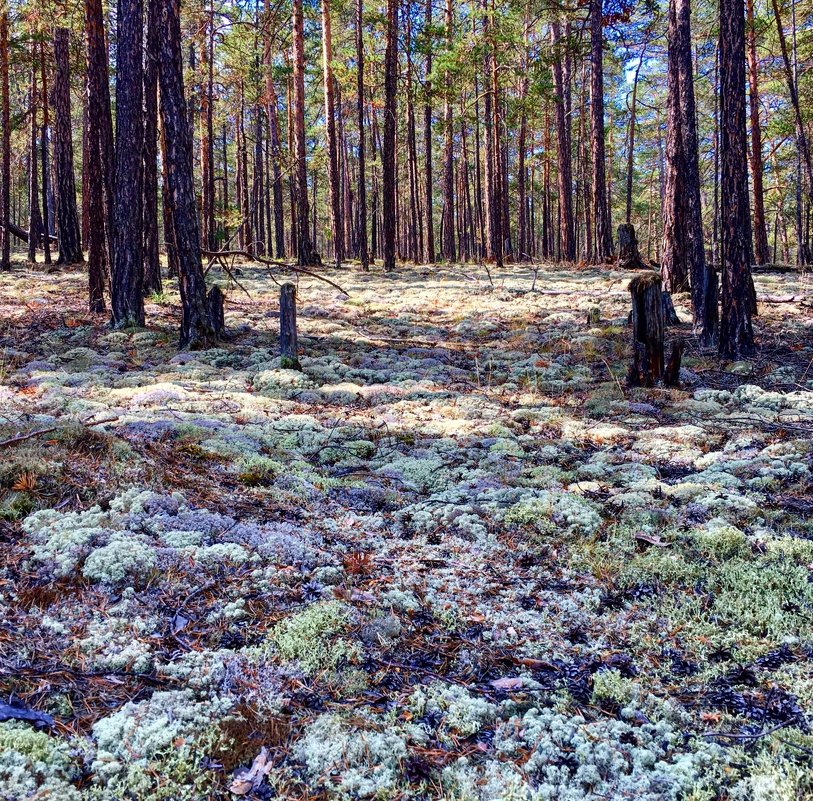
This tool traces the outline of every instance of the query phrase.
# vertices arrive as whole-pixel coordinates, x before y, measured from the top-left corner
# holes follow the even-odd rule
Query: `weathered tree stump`
[[[593,306],[588,309],[586,321],[588,325],[596,325],[600,324],[601,318],[601,311],[599,306]]]
[[[664,378],[664,326],[660,276],[655,271],[647,271],[632,279],[629,286],[632,298],[633,361],[629,370],[628,379],[631,386],[651,387]]]
[[[224,314],[224,296],[220,288],[215,285],[209,291],[207,295],[207,306],[210,323],[213,332],[216,338],[221,339],[225,337],[226,332]]]
[[[680,380],[680,371],[682,358],[684,347],[684,342],[682,338],[678,337],[672,343],[670,355],[665,368],[664,379],[664,384],[668,387],[674,387],[679,386]]]
[[[618,228],[617,233],[619,252],[618,266],[622,269],[628,270],[649,269],[642,260],[639,253],[637,239],[634,227],[631,223],[623,223]]]
[[[281,368],[286,369],[300,370],[301,368],[298,358],[298,350],[296,316],[296,286],[291,283],[286,283],[281,286],[280,293],[280,346]]]

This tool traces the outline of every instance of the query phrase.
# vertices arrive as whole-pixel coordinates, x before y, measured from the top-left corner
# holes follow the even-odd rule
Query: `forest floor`
[[[209,275],[227,288],[226,322],[231,336],[217,350],[177,352],[178,299],[173,286],[147,303],[148,328],[115,332],[85,311],[85,279],[79,271],[32,272],[21,264],[0,279],[0,799],[337,798],[499,800],[663,799],[792,801],[813,797],[813,362],[812,283],[796,274],[759,274],[758,358],[727,365],[699,351],[687,323],[677,331],[688,340],[680,389],[627,389],[629,274],[610,270],[539,268],[512,267],[494,274],[493,286],[481,268],[329,273],[349,294],[308,278],[298,284],[302,373],[279,368],[277,287],[266,268],[241,264],[238,288],[224,274]],[[687,297],[676,297],[677,313],[688,322]],[[599,307],[600,323],[587,323],[590,308]]]

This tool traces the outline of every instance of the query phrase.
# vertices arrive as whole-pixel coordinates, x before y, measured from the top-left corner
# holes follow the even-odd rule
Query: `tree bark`
[[[395,150],[396,138],[397,88],[398,66],[398,0],[387,0],[385,69],[384,82],[385,99],[384,114],[384,130],[382,154],[383,186],[382,206],[383,214],[383,259],[385,271],[393,271],[395,266],[396,230],[396,154]]]
[[[319,265],[320,261],[312,243],[309,228],[309,210],[305,130],[304,46],[304,29],[302,0],[293,0],[292,7],[293,53],[293,127],[295,151],[294,156],[295,161],[296,195],[297,257],[299,266]]]
[[[38,106],[37,87],[37,68],[36,45],[32,43],[31,54],[30,107],[30,136],[29,159],[29,219],[28,260],[32,263],[36,262],[36,252],[42,237],[42,218],[39,198],[38,153],[38,141],[37,110]]]
[[[746,0],[749,93],[751,149],[750,153],[753,201],[753,247],[754,263],[762,265],[770,260],[764,204],[763,168],[760,109],[760,101],[758,79],[758,65],[756,47],[756,35],[754,13],[754,0]]]
[[[667,112],[666,143],[665,153],[663,217],[663,240],[661,264],[661,276],[665,290],[674,293],[686,291],[689,287],[689,275],[686,250],[687,229],[685,215],[684,181],[686,170],[685,153],[683,142],[680,84],[681,80],[680,65],[681,32],[678,25],[677,0],[669,0],[668,19]]]
[[[106,243],[105,272],[109,273],[112,268],[114,252],[115,178],[115,158],[108,72],[108,51],[105,35],[103,10],[101,0],[85,0],[85,17],[88,54],[87,58],[89,114],[89,122],[95,124],[97,133],[101,177],[103,188],[103,213],[94,224],[100,227]]]
[[[282,154],[278,107],[278,98],[274,82],[271,41],[271,37],[266,25],[264,44],[264,61],[266,73],[266,101],[267,115],[270,128],[272,189],[274,216],[274,234],[275,256],[278,260],[286,257],[284,222],[283,193],[281,163]],[[265,0],[266,15],[270,15],[271,9],[271,0]]]
[[[424,258],[427,263],[433,263],[435,259],[433,198],[433,156],[432,123],[432,84],[431,80],[432,62],[432,43],[431,38],[432,16],[432,0],[425,0],[425,31],[427,31],[425,77],[424,89],[426,100],[424,107],[424,182],[425,186],[424,211],[425,216],[424,229]]]
[[[327,170],[330,216],[334,259],[338,267],[344,259],[344,239],[338,161],[334,83],[332,60],[333,55],[330,4],[330,0],[321,0],[322,33],[323,83],[325,105],[327,160]]]
[[[296,286],[291,283],[284,283],[280,289],[280,364],[283,369],[289,369],[300,370],[301,368],[298,358],[298,348],[296,310]]]
[[[751,318],[750,226],[747,165],[745,74],[746,70],[744,9],[742,0],[721,0],[719,9],[720,21],[719,51],[720,55],[720,108],[721,200],[721,235],[722,308],[719,347],[721,357],[735,359],[754,354],[754,342]]]
[[[369,261],[367,229],[366,158],[364,100],[364,63],[363,40],[363,0],[356,0],[355,41],[356,49],[357,93],[358,155],[358,252],[362,270],[369,270]]]
[[[646,271],[633,279],[630,283],[630,290],[632,298],[632,316],[631,320],[633,353],[633,358],[628,377],[631,386],[651,387],[664,378],[664,327],[661,284],[661,277],[655,271]]]
[[[54,148],[54,160],[56,177],[57,213],[57,227],[59,246],[58,263],[63,264],[81,263],[84,259],[81,245],[81,234],[76,199],[72,139],[69,58],[69,32],[67,28],[57,28],[54,33],[55,77],[53,92],[55,115]]]
[[[604,264],[609,262],[612,256],[612,239],[610,215],[607,194],[604,133],[603,46],[602,0],[590,0],[591,50],[591,109],[592,197],[595,237],[593,263]]]
[[[572,263],[576,258],[573,206],[572,200],[573,196],[571,134],[571,124],[567,110],[566,96],[571,91],[564,79],[563,64],[564,60],[561,24],[555,20],[551,25],[551,36],[554,49],[553,73],[556,110],[556,123],[559,211],[559,223],[561,235],[560,260]],[[565,26],[565,36],[570,30]]]
[[[106,225],[103,178],[103,165],[101,156],[100,131],[101,119],[97,112],[98,99],[92,71],[91,28],[93,21],[91,4],[86,2],[86,16],[85,21],[87,49],[86,102],[88,110],[88,122],[85,172],[87,176],[88,195],[83,199],[83,205],[87,207],[90,223],[88,235],[89,308],[92,313],[101,313],[105,311],[104,292],[104,280],[110,269],[105,233]]]
[[[160,20],[162,29],[160,75],[160,110],[166,149],[167,182],[173,213],[174,238],[178,253],[179,281],[182,309],[180,345],[191,349],[208,346],[215,338],[209,317],[205,281],[201,258],[200,238],[192,172],[193,160],[193,147],[184,98],[180,19],[180,0],[150,0],[160,3]]]
[[[116,103],[116,162],[117,174],[115,200],[115,223],[113,272],[111,289],[113,326],[117,328],[144,325],[143,282],[143,67],[142,45],[143,31],[143,5],[141,0],[118,0]]]
[[[2,122],[3,126],[2,155],[2,228],[0,232],[2,243],[0,258],[0,270],[11,270],[10,253],[10,242],[11,236],[9,231],[11,196],[11,136],[9,82],[9,19],[7,3],[3,3],[2,10],[0,14],[0,82],[2,90]]]
[[[147,28],[144,71],[144,124],[143,173],[144,177],[143,204],[143,231],[144,295],[160,293],[162,289],[159,250],[158,217],[158,175],[157,162],[158,140],[158,77],[160,58],[160,44],[161,32],[158,25],[158,9],[155,3],[148,3],[146,24]]]
[[[43,224],[44,235],[43,239],[44,261],[46,265],[51,264],[50,236],[52,229],[50,218],[48,140],[49,114],[49,99],[46,62],[45,55],[45,44],[41,41],[40,48],[40,60],[43,106],[43,121],[41,129],[41,145]]]

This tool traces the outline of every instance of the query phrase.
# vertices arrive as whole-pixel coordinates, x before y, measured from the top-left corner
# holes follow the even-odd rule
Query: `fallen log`
[[[29,240],[29,233],[28,231],[13,223],[9,222],[8,229],[11,234],[27,244]],[[57,243],[57,239],[54,235],[49,235],[49,240],[53,243]]]

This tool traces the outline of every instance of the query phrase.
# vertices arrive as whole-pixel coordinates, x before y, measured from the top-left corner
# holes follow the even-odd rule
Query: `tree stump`
[[[588,325],[596,325],[600,324],[601,320],[601,311],[599,306],[593,306],[588,309],[586,321]]]
[[[209,291],[207,295],[207,306],[210,323],[213,333],[217,339],[221,339],[225,337],[226,332],[224,314],[224,296],[220,288],[215,285]]]
[[[286,283],[281,286],[280,293],[280,346],[281,368],[286,369],[300,370],[301,368],[298,358],[298,350],[296,316],[296,286],[291,283]]]
[[[679,337],[673,341],[669,358],[665,368],[664,379],[664,384],[668,387],[675,387],[679,386],[680,380],[680,371],[682,358],[684,347],[684,340]]]
[[[680,320],[678,316],[670,293],[663,290],[662,295],[663,315],[666,326],[674,326],[680,324]]]
[[[653,271],[647,271],[632,279],[629,286],[632,298],[633,361],[629,370],[628,380],[631,386],[651,387],[664,378],[664,332],[663,309],[660,275]]]
[[[634,227],[631,223],[625,223],[618,226],[617,235],[619,247],[619,254],[618,265],[620,269],[631,270],[648,269],[642,260],[639,253],[637,239]]]

